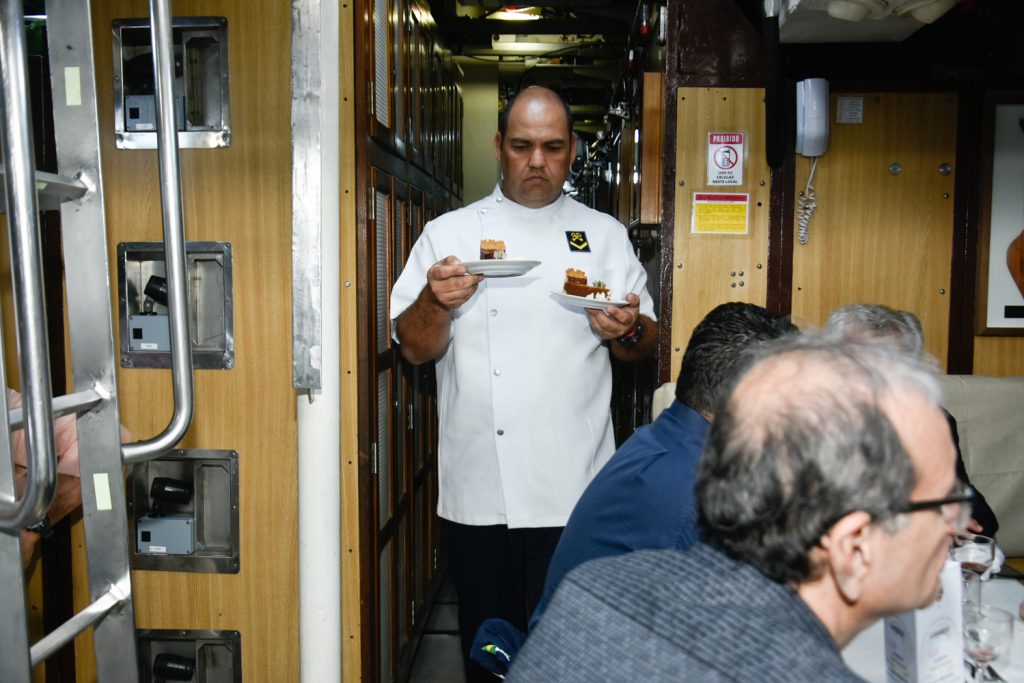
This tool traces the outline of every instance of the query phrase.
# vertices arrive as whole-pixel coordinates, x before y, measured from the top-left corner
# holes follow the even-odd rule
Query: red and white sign
[[[745,154],[744,149],[744,133],[736,132],[708,132],[708,152],[707,159],[708,185],[743,185],[743,170]]]

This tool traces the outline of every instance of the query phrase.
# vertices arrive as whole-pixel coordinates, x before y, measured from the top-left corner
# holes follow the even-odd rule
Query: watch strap
[[[44,517],[38,522],[25,528],[25,530],[37,534],[43,538],[47,538],[52,534],[53,528],[48,515],[44,515]]]
[[[639,342],[643,335],[644,328],[642,322],[638,319],[636,324],[633,329],[626,334],[616,339],[616,343],[620,344],[621,346],[628,347],[634,346]]]

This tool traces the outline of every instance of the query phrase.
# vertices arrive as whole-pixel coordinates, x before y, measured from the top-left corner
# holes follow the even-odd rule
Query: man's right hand
[[[475,292],[483,276],[469,274],[459,259],[453,255],[449,256],[431,266],[427,272],[427,281],[428,289],[434,300],[441,306],[449,310],[457,308],[470,299]]]
[[[483,276],[468,274],[465,266],[454,256],[450,256],[432,265],[427,271],[427,283],[416,300],[396,320],[396,332],[400,343],[402,356],[414,365],[436,359],[448,345],[452,317],[450,311],[459,307],[471,298]]]

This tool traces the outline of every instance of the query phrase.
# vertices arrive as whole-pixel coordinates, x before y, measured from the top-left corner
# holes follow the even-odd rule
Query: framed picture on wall
[[[981,229],[979,249],[977,331],[980,335],[1024,335],[1024,93],[992,95],[986,101],[982,155]]]

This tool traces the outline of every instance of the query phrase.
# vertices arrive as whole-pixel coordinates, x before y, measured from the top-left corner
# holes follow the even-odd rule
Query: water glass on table
[[[1014,617],[1010,612],[979,603],[973,610],[965,606],[963,618],[963,641],[965,654],[974,667],[973,679],[975,683],[985,680],[985,671],[992,663],[1005,656],[1008,652],[1012,641]]]
[[[961,566],[962,587],[961,598],[963,610],[976,609],[981,603],[981,575],[977,572]]]
[[[950,553],[950,557],[961,564],[962,568],[976,572],[983,576],[993,564],[995,559],[995,541],[989,537],[971,533],[959,533],[954,536]]]

